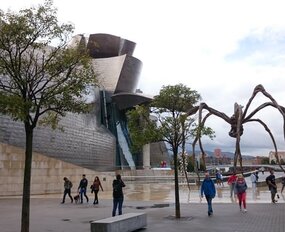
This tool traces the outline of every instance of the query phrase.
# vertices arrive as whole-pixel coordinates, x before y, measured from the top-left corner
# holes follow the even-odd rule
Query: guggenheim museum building
[[[105,172],[123,169],[135,170],[155,167],[159,166],[161,160],[168,160],[168,156],[166,147],[164,143],[157,143],[149,144],[144,151],[138,154],[132,154],[130,150],[130,139],[127,124],[126,112],[134,106],[147,103],[151,101],[151,97],[145,96],[141,91],[137,90],[137,86],[142,68],[142,62],[133,56],[136,44],[134,42],[109,34],[92,34],[87,37],[83,35],[77,35],[74,37],[71,45],[79,42],[87,47],[93,60],[93,64],[97,73],[97,78],[99,82],[99,86],[94,90],[91,101],[94,106],[92,111],[88,114],[78,114],[68,113],[59,123],[65,130],[52,130],[51,128],[38,126],[34,132],[34,140],[33,151],[54,159],[59,160],[88,169],[92,170]],[[25,135],[23,123],[11,120],[8,116],[0,115],[0,144],[25,149]]]

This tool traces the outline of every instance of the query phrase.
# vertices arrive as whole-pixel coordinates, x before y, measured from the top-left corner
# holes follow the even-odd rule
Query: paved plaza
[[[280,198],[277,204],[270,203],[270,193],[265,189],[259,192],[261,195],[253,200],[250,196],[252,196],[252,188],[248,189],[248,213],[240,212],[239,208],[235,200],[229,200],[229,195],[228,186],[218,190],[222,193],[222,197],[216,197],[213,205],[214,213],[213,217],[207,217],[207,206],[204,198],[201,202],[196,190],[191,191],[190,196],[190,201],[184,197],[182,189],[181,206],[181,219],[175,219],[175,207],[173,199],[168,197],[162,200],[156,195],[157,200],[151,199],[151,193],[148,200],[141,200],[141,194],[133,187],[125,190],[126,194],[123,211],[123,213],[140,212],[145,212],[147,215],[147,227],[138,231],[150,232],[197,231],[226,232],[230,231],[237,232],[285,232],[285,206],[284,202],[285,196],[279,193]],[[93,197],[89,193],[90,199],[89,203],[77,204],[70,204],[68,198],[65,204],[60,204],[62,195],[33,196],[31,200],[30,231],[35,232],[90,232],[90,221],[106,218],[111,216],[112,205],[111,192],[100,192],[100,201],[98,205],[92,205]],[[15,232],[20,231],[21,211],[21,199],[16,197],[14,198],[0,198],[0,218],[1,232]],[[167,189],[160,188],[162,192],[162,198]],[[137,200],[133,200],[135,192],[137,196]],[[128,195],[128,191],[134,191]]]

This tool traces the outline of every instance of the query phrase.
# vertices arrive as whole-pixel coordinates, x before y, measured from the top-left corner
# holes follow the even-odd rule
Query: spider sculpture
[[[257,85],[254,90],[253,93],[246,106],[243,111],[243,106],[239,105],[236,102],[234,105],[234,113],[230,118],[225,114],[210,107],[206,103],[201,103],[200,106],[197,106],[188,111],[189,116],[194,114],[198,112],[199,116],[198,117],[198,124],[201,129],[205,125],[206,120],[209,116],[214,115],[221,118],[229,124],[230,124],[231,128],[229,132],[229,136],[236,138],[236,147],[234,157],[234,170],[236,170],[237,164],[238,160],[242,171],[242,158],[240,146],[240,138],[243,133],[243,124],[250,122],[257,122],[261,124],[267,132],[272,140],[275,152],[275,156],[279,165],[281,169],[285,172],[283,168],[280,163],[277,151],[277,146],[273,135],[270,130],[265,123],[261,120],[257,118],[253,118],[257,112],[269,106],[276,108],[280,112],[283,117],[283,128],[284,140],[285,138],[285,108],[277,104],[276,100],[266,91],[262,85]],[[260,92],[271,101],[269,101],[264,103],[259,106],[250,113],[247,112],[255,96]],[[193,151],[193,155],[195,155],[195,146],[198,140],[201,151],[203,162],[205,162],[205,152],[204,152],[201,140],[201,133],[199,129],[198,133],[192,145]],[[207,110],[208,112],[203,118],[202,111]]]

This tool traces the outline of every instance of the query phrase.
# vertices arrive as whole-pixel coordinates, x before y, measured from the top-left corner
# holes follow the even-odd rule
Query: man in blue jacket
[[[201,188],[201,195],[202,199],[204,194],[205,195],[208,205],[208,216],[212,216],[213,214],[212,204],[212,200],[215,196],[216,192],[215,186],[213,181],[210,177],[208,172],[206,172],[205,175],[205,177],[202,183]]]

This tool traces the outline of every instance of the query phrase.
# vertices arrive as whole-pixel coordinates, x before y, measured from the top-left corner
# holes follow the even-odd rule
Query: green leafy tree
[[[261,160],[261,164],[269,164],[269,158],[267,157],[263,157]]]
[[[31,169],[33,145],[33,131],[39,123],[46,125],[50,125],[55,128],[60,118],[65,116],[66,112],[70,112],[79,113],[88,111],[89,106],[86,102],[88,91],[95,83],[95,77],[90,58],[87,53],[85,46],[80,45],[72,47],[68,46],[70,40],[74,29],[72,25],[68,24],[59,24],[57,17],[57,9],[53,7],[52,0],[46,0],[43,4],[16,12],[9,11],[5,13],[0,10],[0,112],[10,116],[13,120],[22,121],[24,125],[26,137],[25,156],[24,182],[23,187],[22,209],[21,232],[29,232],[30,212],[30,199]]]
[[[164,141],[169,144],[173,153],[174,166],[175,192],[175,209],[176,217],[180,219],[180,204],[179,195],[178,172],[178,154],[179,148],[182,148],[182,153],[185,153],[185,144],[188,139],[193,136],[196,131],[197,131],[196,126],[194,123],[194,119],[187,116],[186,112],[195,106],[201,98],[198,92],[189,88],[181,84],[171,86],[163,86],[158,95],[154,97],[154,101],[152,103],[153,108],[152,112],[156,115],[158,119],[159,129]],[[201,127],[200,131],[201,137],[206,130]],[[186,169],[184,160],[184,170]],[[187,173],[185,174],[187,179]]]
[[[194,172],[194,163],[193,156],[188,156],[187,168],[187,172]]]
[[[136,106],[134,110],[131,110],[127,112],[128,122],[128,126],[130,133],[130,138],[132,143],[131,146],[131,152],[134,153],[141,152],[142,150],[143,145],[153,142],[157,142],[162,140],[162,137],[157,128],[156,121],[150,119],[149,109],[148,106],[144,106],[143,105],[139,106]]]
[[[159,93],[159,95],[155,96],[149,107],[151,110],[151,115],[155,115],[156,121],[150,119],[148,107],[142,106],[139,107],[145,110],[135,113],[132,111],[129,112],[129,124],[133,124],[129,128],[132,139],[137,138],[139,140],[135,142],[138,146],[138,148],[147,143],[158,141],[163,141],[169,144],[173,155],[175,182],[175,212],[176,218],[180,218],[179,186],[178,183],[178,170],[179,166],[178,157],[179,147],[185,152],[185,141],[191,137],[194,131],[193,124],[194,120],[191,118],[186,116],[186,112],[194,106],[201,98],[197,91],[191,89],[182,84],[178,84],[173,86],[163,86]],[[143,120],[142,128],[138,128],[138,124],[130,122],[135,122],[139,123],[139,121],[130,116],[133,114],[141,115],[140,116]],[[140,112],[144,112],[144,114],[140,114]],[[186,164],[184,160],[184,165]]]

